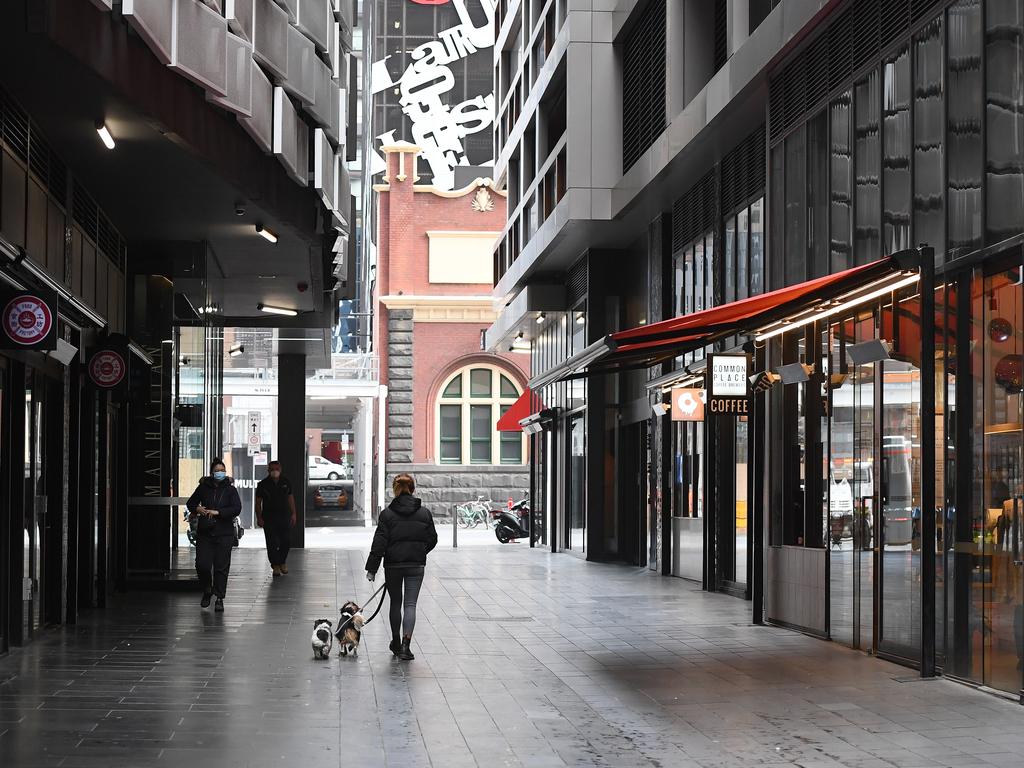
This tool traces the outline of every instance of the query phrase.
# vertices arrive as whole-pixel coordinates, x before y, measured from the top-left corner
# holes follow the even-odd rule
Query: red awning
[[[497,431],[510,432],[523,431],[519,422],[539,410],[539,400],[530,389],[526,388],[520,396],[499,419],[497,423]],[[535,399],[538,405],[535,409]]]
[[[781,289],[698,312],[610,334],[572,357],[556,369],[535,378],[530,383],[534,390],[553,381],[594,373],[649,367],[688,352],[704,348],[716,341],[736,334],[747,335],[825,308],[837,300],[854,299],[905,274],[908,269],[908,257],[916,256],[916,251],[907,251],[871,263]]]

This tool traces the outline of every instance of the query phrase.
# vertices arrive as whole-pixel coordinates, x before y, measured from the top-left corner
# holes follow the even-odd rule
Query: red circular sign
[[[5,307],[3,313],[3,330],[12,341],[20,345],[33,346],[45,340],[54,325],[50,309],[44,300],[32,295],[21,295],[10,300]]]
[[[100,387],[109,388],[117,386],[124,378],[126,371],[126,367],[124,359],[120,354],[112,350],[101,350],[94,354],[89,365],[90,376],[93,382]]]

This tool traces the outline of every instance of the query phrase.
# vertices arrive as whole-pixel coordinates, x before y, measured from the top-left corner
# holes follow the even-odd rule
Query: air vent
[[[848,7],[829,27],[826,34],[828,50],[828,81],[830,90],[840,87],[852,77],[853,68],[852,63],[852,42],[850,33],[851,21],[851,12]]]
[[[566,288],[568,305],[571,307],[583,298],[587,296],[588,284],[588,257],[584,256],[577,261],[569,270],[566,276]]]
[[[918,22],[928,14],[939,0],[911,0],[911,21],[914,23]]]
[[[876,59],[879,51],[879,0],[859,0],[852,5],[853,17],[853,27],[852,31],[853,45],[853,68],[856,72],[863,66]],[[901,3],[906,0],[887,0],[887,2]]]
[[[880,45],[883,50],[890,44],[903,37],[910,28],[911,20],[911,4],[906,0],[886,0],[881,4],[879,25],[880,35]]]
[[[97,245],[100,251],[106,255],[108,259],[116,263],[118,262],[121,247],[119,234],[110,222],[106,215],[100,211],[98,221],[98,232]]]
[[[628,35],[623,47],[623,69],[622,92],[623,114],[623,173],[627,172],[665,129],[666,123],[666,3],[654,0],[643,10],[635,27]]]
[[[716,206],[716,185],[715,174],[712,170],[706,174],[685,194],[677,200],[673,207],[673,252],[679,251],[695,238],[714,226]]]
[[[829,89],[828,66],[828,38],[822,34],[807,49],[804,75],[806,84],[805,109],[811,111],[827,99]]]

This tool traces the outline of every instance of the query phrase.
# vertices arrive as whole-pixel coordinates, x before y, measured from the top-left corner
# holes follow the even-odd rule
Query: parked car
[[[349,467],[334,463],[321,456],[310,456],[308,460],[308,478],[312,480],[315,479],[326,479],[335,480],[350,476],[351,471]]]
[[[315,507],[320,508],[347,508],[349,501],[348,491],[343,487],[339,485],[323,485],[316,488],[313,499]]]

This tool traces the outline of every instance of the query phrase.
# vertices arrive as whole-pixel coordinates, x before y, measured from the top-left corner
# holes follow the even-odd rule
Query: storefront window
[[[985,7],[986,39],[985,77],[986,81],[986,226],[988,243],[998,242],[1024,230],[1024,9],[1018,0],[987,0]]]
[[[785,246],[781,254],[784,260],[785,285],[792,285],[806,280],[807,256],[807,238],[806,205],[807,183],[806,170],[807,146],[805,130],[802,126],[785,139]]]
[[[880,107],[879,78],[877,70],[873,70],[862,80],[857,83],[854,90],[855,126],[855,228],[854,251],[856,264],[866,264],[881,257],[880,218],[881,211],[880,178],[879,111]]]
[[[980,246],[982,237],[981,215],[983,146],[982,131],[984,83],[982,77],[982,13],[981,0],[959,0],[948,9],[948,96],[947,100],[948,226],[949,248],[969,251]]]
[[[765,288],[764,232],[764,204],[762,198],[751,205],[750,212],[750,295],[758,295],[764,292]]]
[[[935,251],[936,256],[941,258],[945,249],[945,236],[943,162],[944,133],[943,122],[943,20],[941,15],[923,28],[914,41],[914,191],[913,198],[915,243],[930,245]]]
[[[807,210],[808,278],[821,277],[829,273],[829,247],[828,236],[829,196],[830,192],[828,179],[829,163],[829,128],[827,112],[823,111],[809,120],[807,128]]]
[[[909,50],[905,48],[884,64],[883,113],[883,169],[882,188],[884,201],[882,243],[884,253],[891,254],[910,247],[910,157],[911,147],[910,116],[911,92],[910,59]]]
[[[829,111],[830,129],[831,168],[830,183],[830,259],[832,271],[842,271],[852,266],[852,213],[853,155],[851,141],[851,111],[852,95],[847,91],[831,103]]]
[[[736,234],[736,299],[745,299],[750,295],[749,284],[749,273],[748,260],[751,256],[748,241],[750,230],[750,218],[748,209],[742,209],[737,213],[735,226]]]

